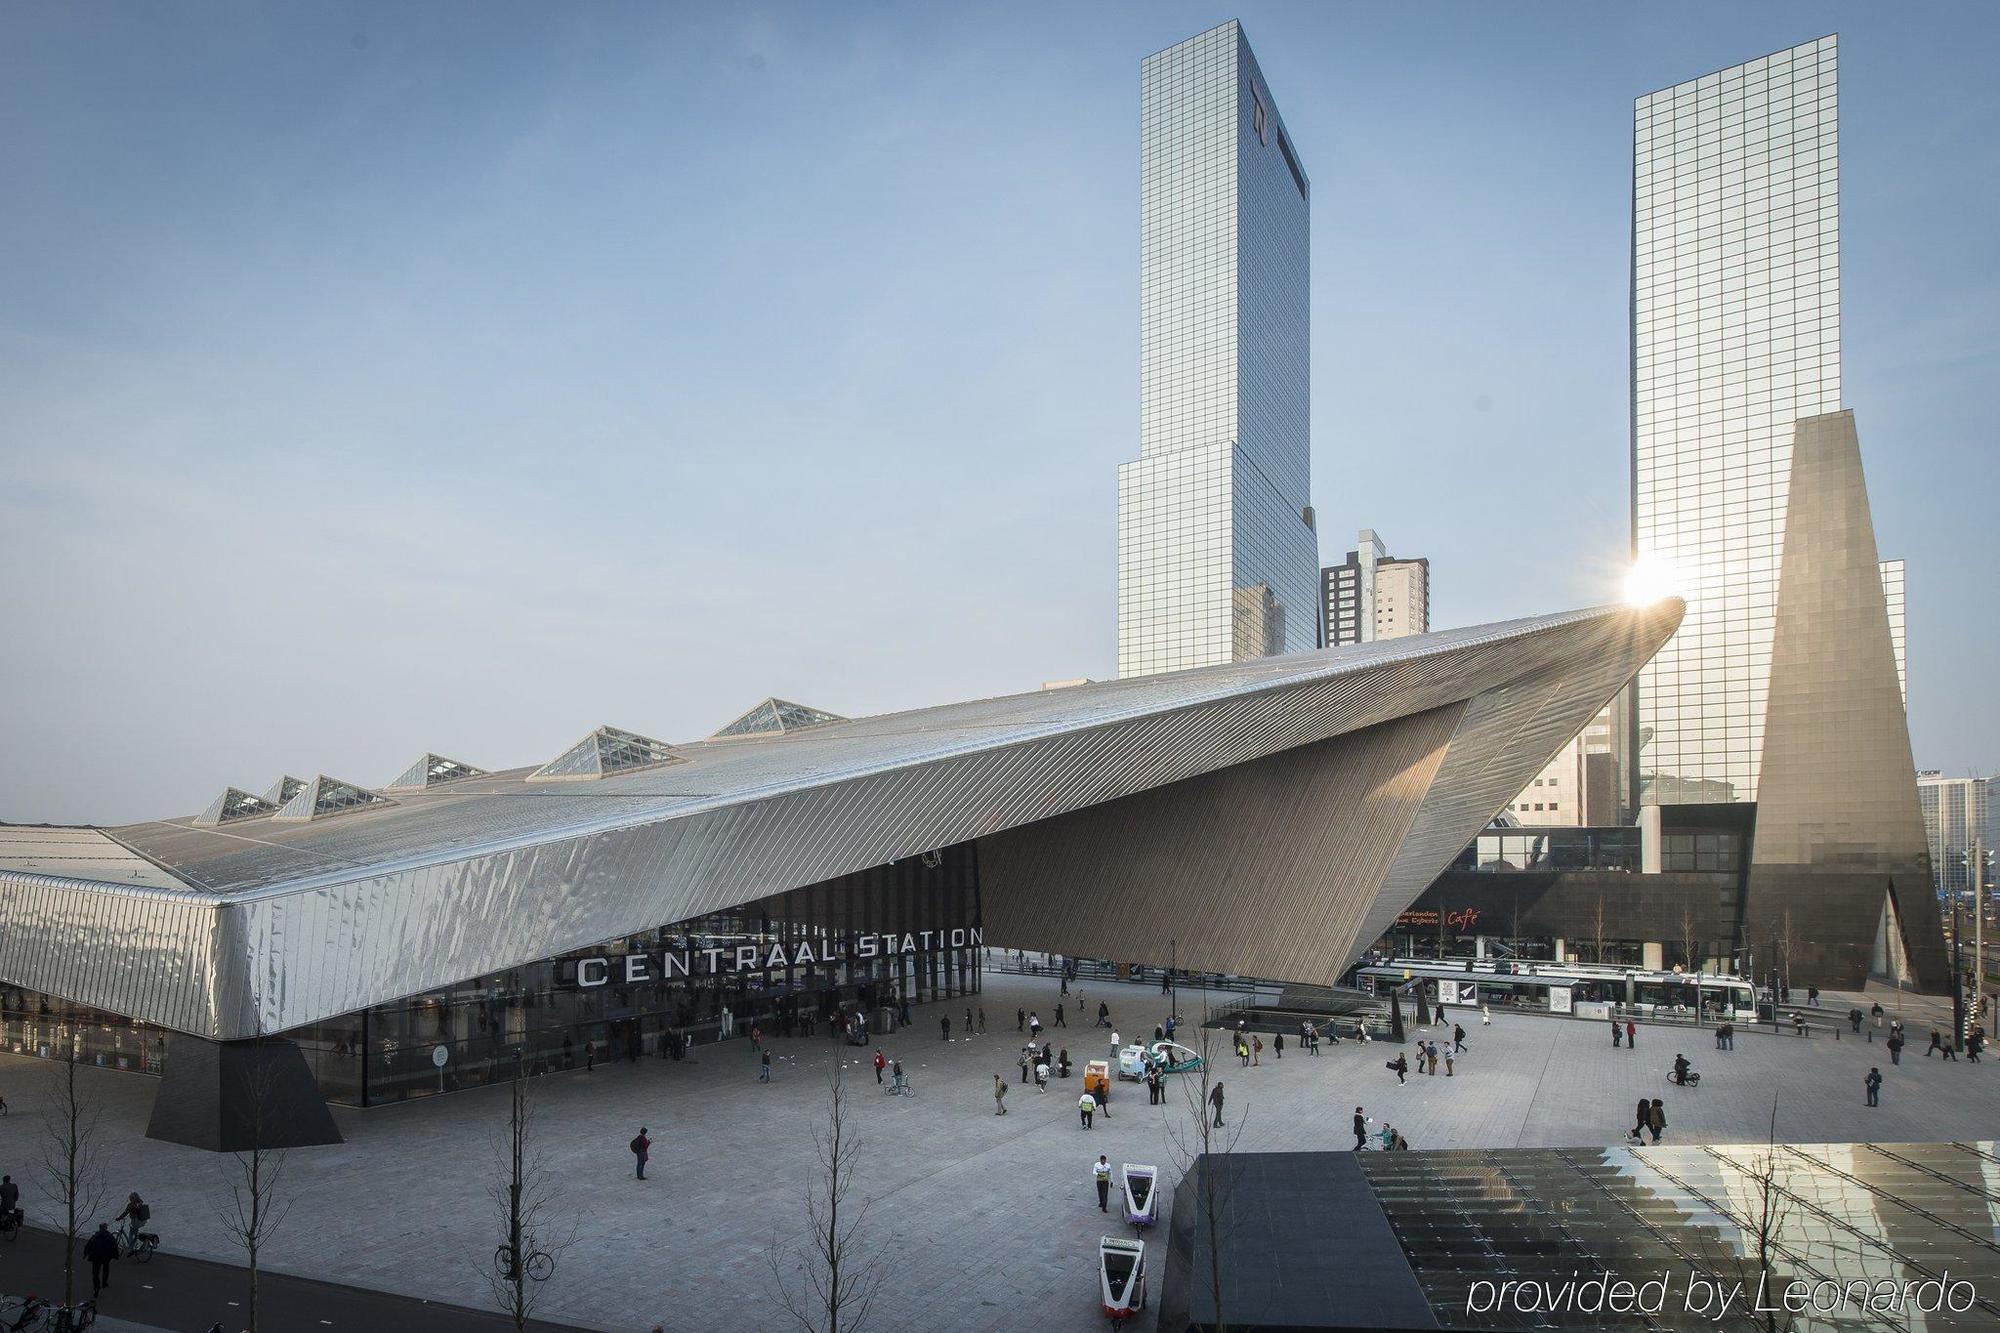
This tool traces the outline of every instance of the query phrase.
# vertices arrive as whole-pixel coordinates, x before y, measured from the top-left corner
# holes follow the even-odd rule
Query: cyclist
[[[1673,1074],[1672,1081],[1678,1085],[1686,1085],[1691,1064],[1683,1054],[1677,1054],[1673,1063]]]
[[[113,1220],[127,1222],[123,1233],[126,1249],[137,1247],[141,1228],[151,1217],[149,1206],[144,1203],[137,1192],[129,1194],[126,1206]]]
[[[11,1216],[17,1209],[20,1192],[18,1185],[12,1181],[11,1175],[0,1175],[0,1217]]]
[[[899,1095],[907,1095],[908,1087],[907,1079],[901,1062],[899,1057],[892,1062],[893,1076],[893,1091]]]

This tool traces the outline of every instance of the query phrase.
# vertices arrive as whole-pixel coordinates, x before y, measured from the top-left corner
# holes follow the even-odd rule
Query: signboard
[[[1435,929],[1439,924],[1439,913],[1435,910],[1412,909],[1399,914],[1395,921],[1396,926],[1408,929],[1427,927]],[[1481,916],[1481,911],[1473,906],[1445,912],[1445,925],[1449,929],[1463,932],[1471,930]]]
[[[1549,1008],[1551,1013],[1569,1014],[1573,1011],[1574,992],[1570,987],[1552,986],[1549,992]]]
[[[444,1045],[436,1045],[431,1053],[433,1065],[440,1069],[444,1068],[449,1058],[449,1048]]]
[[[1446,998],[1460,1004],[1474,1004],[1478,1003],[1477,983],[1468,981],[1447,981],[1442,984],[1447,990]]]
[[[574,985],[587,989],[613,984],[635,985],[697,975],[712,975],[905,955],[938,948],[977,947],[983,945],[983,926],[900,933],[867,933],[845,940],[835,937],[805,940],[789,948],[782,942],[655,952],[581,958],[576,964]]]

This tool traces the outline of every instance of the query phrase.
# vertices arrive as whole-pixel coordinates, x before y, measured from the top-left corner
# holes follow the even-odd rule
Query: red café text
[[[790,946],[778,941],[768,946],[754,944],[582,958],[576,962],[576,985],[583,989],[615,984],[639,984],[681,977],[831,963],[849,959],[866,959],[915,953],[936,948],[979,947],[983,942],[983,927],[969,927],[901,933],[863,934],[854,938],[850,951],[838,937],[809,940]],[[706,961],[704,968],[694,966],[697,959]]]
[[[1396,920],[1396,925],[1404,927],[1435,926],[1439,924],[1439,913],[1434,910],[1412,910],[1401,913]],[[1468,907],[1446,913],[1445,924],[1451,928],[1461,930],[1468,929],[1475,924],[1481,914],[1478,908]]]

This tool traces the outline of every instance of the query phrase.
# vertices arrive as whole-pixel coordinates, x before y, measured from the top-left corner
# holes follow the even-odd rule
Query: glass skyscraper
[[[1633,553],[1687,599],[1681,628],[1640,676],[1637,689],[1638,775],[1645,803],[1752,801],[1757,794],[1795,421],[1841,408],[1836,38],[1829,36],[1638,98],[1635,104],[1632,273]]]
[[[1318,639],[1318,552],[1309,503],[1309,185],[1240,25],[1233,20],[1146,58],[1142,66],[1142,361],[1141,458],[1119,468],[1119,672],[1133,676],[1312,648]]]

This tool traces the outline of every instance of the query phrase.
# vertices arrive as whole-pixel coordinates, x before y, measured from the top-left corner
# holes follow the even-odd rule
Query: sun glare
[[[1649,606],[1665,598],[1677,595],[1682,591],[1675,572],[1669,564],[1652,555],[1642,555],[1635,562],[1625,577],[1623,595],[1626,602],[1635,606]]]

